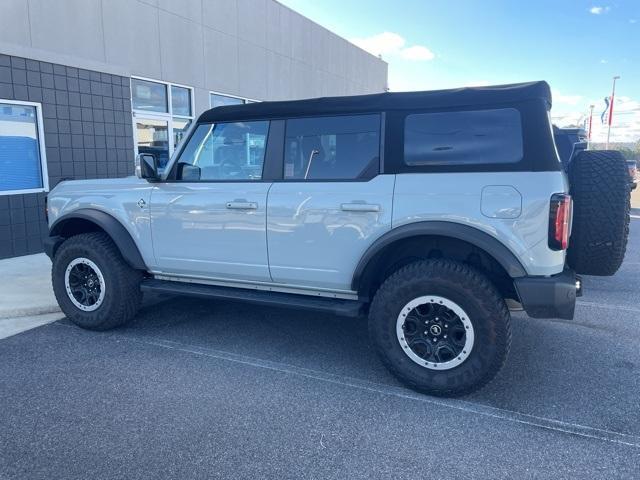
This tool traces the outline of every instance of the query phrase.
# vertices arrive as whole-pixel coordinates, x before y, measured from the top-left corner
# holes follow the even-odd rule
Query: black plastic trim
[[[65,237],[65,225],[69,220],[80,219],[90,221],[99,227],[107,233],[115,243],[124,259],[132,268],[140,270],[147,270],[147,267],[133,239],[125,227],[116,219],[110,215],[99,210],[91,209],[78,209],[63,216],[57,219],[51,227],[49,237]],[[55,240],[50,241],[56,246],[52,250],[52,256],[59,245],[55,245]]]
[[[526,271],[515,255],[498,240],[488,234],[469,226],[450,222],[438,221],[430,221],[426,222],[418,222],[398,227],[386,233],[375,242],[366,250],[354,272],[352,283],[352,289],[361,293],[363,286],[369,285],[374,268],[368,268],[375,265],[378,256],[386,247],[399,240],[417,236],[428,235],[450,237],[465,241],[483,250],[493,257],[505,270],[513,278],[526,276]]]
[[[559,274],[547,277],[523,277],[514,279],[514,283],[522,305],[529,316],[535,318],[557,318],[571,320],[574,316],[576,297],[581,295],[582,291],[577,289],[577,277],[574,271],[568,269]]]
[[[205,298],[215,298],[271,306],[286,307],[306,310],[323,311],[342,316],[355,317],[362,315],[364,304],[357,300],[340,299],[299,294],[293,294],[270,291],[218,286],[153,279],[145,279],[141,284],[141,290],[163,294],[170,294],[191,296]]]

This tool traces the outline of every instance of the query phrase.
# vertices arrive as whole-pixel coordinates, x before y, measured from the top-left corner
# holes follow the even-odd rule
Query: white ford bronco
[[[64,181],[48,194],[49,235],[45,249],[53,261],[52,278],[56,298],[69,320],[86,329],[103,330],[123,325],[135,316],[144,292],[161,292],[327,311],[344,316],[368,315],[370,339],[383,362],[402,382],[419,391],[436,395],[460,395],[477,389],[493,379],[504,363],[511,343],[510,310],[524,309],[530,317],[572,319],[582,283],[576,274],[613,275],[624,259],[629,221],[629,185],[625,163],[599,152],[581,152],[565,173],[559,160],[549,118],[552,97],[545,81],[524,84],[427,92],[393,93],[218,107],[201,114],[162,173],[153,155],[138,156],[135,178],[105,180]]]

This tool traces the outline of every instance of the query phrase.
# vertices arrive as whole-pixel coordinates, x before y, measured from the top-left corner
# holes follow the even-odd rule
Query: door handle
[[[258,203],[254,202],[231,201],[226,203],[226,209],[252,210],[258,209]]]
[[[381,210],[381,206],[378,204],[356,203],[342,203],[341,206],[341,210],[345,211],[358,212],[378,212]]]

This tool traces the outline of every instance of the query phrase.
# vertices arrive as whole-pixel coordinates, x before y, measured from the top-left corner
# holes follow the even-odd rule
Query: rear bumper
[[[49,258],[53,260],[53,258],[57,249],[64,240],[64,238],[60,236],[48,236],[43,241],[43,245],[44,251]]]
[[[582,295],[581,279],[572,271],[568,269],[559,274],[547,277],[521,277],[513,280],[522,305],[524,309],[530,317],[539,318],[550,318],[573,319],[575,307],[576,298]]]

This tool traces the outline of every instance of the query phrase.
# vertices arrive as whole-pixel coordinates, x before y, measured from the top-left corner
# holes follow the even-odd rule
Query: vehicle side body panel
[[[123,226],[133,239],[146,266],[150,269],[155,267],[149,219],[148,206],[153,185],[146,181],[133,177],[128,178],[87,180],[68,182],[62,182],[53,189],[48,197],[48,220],[50,229],[61,217],[73,217],[74,212],[86,209],[103,212],[111,216]]]
[[[269,192],[267,216],[269,260],[271,275],[274,282],[310,287],[350,290],[355,267],[369,246],[391,228],[393,195],[395,175],[380,175],[368,181],[275,182]]]
[[[266,226],[267,195],[271,182],[164,182],[156,184],[151,196],[151,227],[157,272],[252,281],[270,281],[267,253]]]
[[[393,210],[393,228],[416,222],[441,221],[457,223],[470,226],[491,235],[504,245],[520,260],[528,275],[552,275],[562,272],[564,265],[564,251],[552,251],[547,245],[548,237],[549,207],[551,195],[569,190],[562,172],[478,172],[464,173],[397,174]],[[503,186],[506,193],[505,212],[492,210],[493,216],[487,216],[483,209],[483,201],[490,201],[482,196],[488,187]],[[516,206],[513,191],[519,192],[521,199],[520,213],[515,217]],[[493,188],[494,193],[502,190]],[[496,203],[492,197],[490,204]]]

